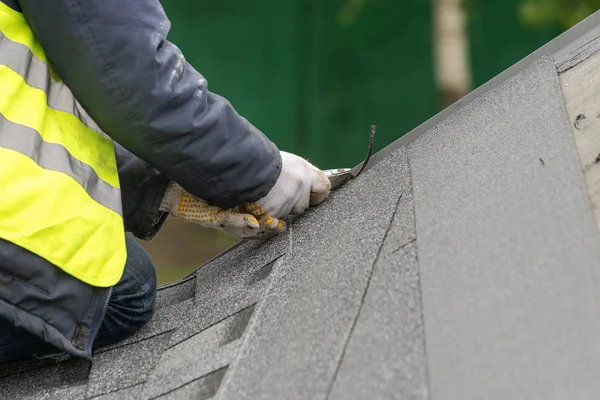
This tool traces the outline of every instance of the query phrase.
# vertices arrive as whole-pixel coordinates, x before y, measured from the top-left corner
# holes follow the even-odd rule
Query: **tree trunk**
[[[436,65],[436,80],[442,108],[449,106],[467,94],[471,88],[471,74],[468,51],[469,43],[466,28],[466,14],[462,6],[463,0],[433,0],[435,53]]]

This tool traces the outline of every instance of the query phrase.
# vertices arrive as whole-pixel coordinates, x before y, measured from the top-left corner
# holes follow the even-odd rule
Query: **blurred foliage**
[[[525,25],[535,28],[542,28],[551,25],[556,25],[565,30],[570,28],[600,9],[600,0],[523,0],[522,4],[519,11],[519,18]],[[371,5],[384,2],[386,0],[345,0],[337,14],[337,20],[342,25],[349,25],[355,22],[364,10]],[[468,15],[476,6],[477,2],[483,0],[462,0],[462,5]]]
[[[339,24],[345,26],[350,25],[356,21],[360,15],[369,4],[375,3],[375,0],[347,0],[338,11],[336,17]]]
[[[600,0],[525,0],[520,9],[520,18],[522,22],[531,27],[538,28],[545,27],[551,25],[556,25],[565,30],[570,28],[589,16],[600,8]]]

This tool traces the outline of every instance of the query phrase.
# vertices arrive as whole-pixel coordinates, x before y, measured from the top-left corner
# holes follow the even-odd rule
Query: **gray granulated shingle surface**
[[[258,284],[268,278],[269,274],[265,272],[264,267],[283,255],[287,249],[287,235],[281,235],[266,241],[252,241],[237,247],[232,251],[206,265],[198,270],[196,277],[197,284],[196,293],[196,300],[198,304],[214,304],[219,299],[240,293],[245,293],[254,285]]]
[[[268,286],[271,272],[275,261],[283,255],[287,249],[287,235],[282,235],[267,241],[250,241],[241,244],[199,269],[196,276],[196,288],[195,305],[187,315],[186,322],[181,328],[175,331],[170,344],[172,346],[225,319],[241,310],[254,305],[262,297]]]
[[[88,397],[92,397],[118,390],[145,382],[147,377],[162,354],[167,345],[171,334],[168,332],[163,334],[122,347],[117,348],[100,353],[96,355],[90,372],[87,395]]]
[[[254,312],[254,306],[250,306],[221,321],[189,338],[171,347],[163,353],[161,358],[143,393],[145,397],[156,397],[175,390],[220,368],[226,367],[233,358],[239,346],[239,339],[243,334]]]
[[[194,299],[192,298],[170,306],[157,309],[153,317],[145,326],[132,336],[115,344],[103,347],[97,350],[98,353],[117,348],[162,334],[169,331],[178,331],[178,327],[186,326],[186,322],[190,315],[196,310]]]
[[[58,363],[50,358],[44,359],[37,359],[34,358],[12,363],[7,366],[0,365],[0,379],[14,375],[27,372],[32,371],[39,369],[52,367]]]
[[[13,375],[0,379],[0,394],[2,398],[11,399],[34,399],[38,398],[51,399],[58,397],[60,395],[77,394],[81,392],[81,388],[87,384],[91,364],[85,360],[73,360],[34,370]]]
[[[143,397],[150,399],[164,395],[179,389],[196,380],[203,376],[228,366],[238,353],[240,344],[240,340],[234,341],[222,346],[217,347],[207,352],[202,351],[204,348],[201,343],[193,338],[164,352],[163,356],[159,364],[144,386]],[[195,347],[199,342],[199,348]]]
[[[213,301],[207,304],[197,304],[185,317],[187,322],[174,332],[169,345],[172,346],[177,344],[221,321],[236,313],[240,310],[247,308],[256,304],[264,294],[268,286],[264,281],[248,288],[247,291],[236,291],[235,293],[219,298],[219,301]]]
[[[405,191],[402,197],[374,268],[372,277],[352,335],[349,341],[328,400],[370,399],[376,394],[376,398],[428,399],[427,376],[427,364],[425,352],[425,339],[422,312],[412,191]]]
[[[457,399],[594,399],[600,394],[600,310],[597,284],[600,255],[599,236],[594,224],[553,61],[547,56],[461,110],[413,143],[409,150],[414,189],[419,259],[432,398]]]
[[[179,304],[187,300],[195,297],[196,289],[196,281],[195,276],[175,283],[166,285],[157,293],[156,304],[156,309],[160,309]]]
[[[86,384],[80,384],[82,385],[57,388],[53,388],[43,389],[39,392],[34,395],[22,398],[22,399],[33,400],[53,400],[76,399],[80,399],[85,398],[86,390]]]
[[[222,368],[193,381],[180,388],[177,389],[157,398],[160,400],[207,400],[212,398],[217,392],[224,376],[227,371],[227,368]]]
[[[131,400],[140,398],[141,391],[143,387],[143,383],[141,383],[136,385],[105,394],[92,398],[95,400]]]
[[[281,264],[276,266],[278,278],[255,312],[254,322],[250,327],[239,356],[224,379],[216,398],[223,399],[257,398],[264,399],[312,399],[325,398],[360,306],[367,282],[401,194],[410,189],[406,186],[408,170],[404,151],[395,153],[343,188],[328,201],[292,225],[290,250],[281,260]]]

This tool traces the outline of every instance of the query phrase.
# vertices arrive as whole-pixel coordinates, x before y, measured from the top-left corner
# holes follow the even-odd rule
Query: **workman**
[[[207,80],[188,63],[178,48],[165,38],[171,26],[158,0],[0,0],[0,364],[29,357],[53,357],[58,354],[92,359],[93,349],[118,342],[134,334],[150,320],[155,308],[156,274],[148,254],[126,232],[142,240],[151,240],[169,215],[208,227],[224,230],[239,238],[263,238],[285,231],[284,216],[301,213],[327,199],[331,188],[327,175],[302,158],[279,150],[265,135],[239,115],[226,99],[207,90]]]

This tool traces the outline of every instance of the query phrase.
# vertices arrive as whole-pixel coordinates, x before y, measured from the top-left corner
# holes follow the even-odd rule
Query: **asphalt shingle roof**
[[[363,174],[332,194],[331,200],[290,222],[290,232],[262,242],[244,241],[197,270],[190,278],[159,288],[157,316],[131,339],[97,351],[93,365],[85,360],[34,360],[0,366],[0,393],[2,398],[61,399],[355,399],[373,398],[442,399],[597,398],[600,391],[600,328],[597,277],[600,246],[558,80],[558,72],[572,67],[597,51],[597,14],[376,155]]]

